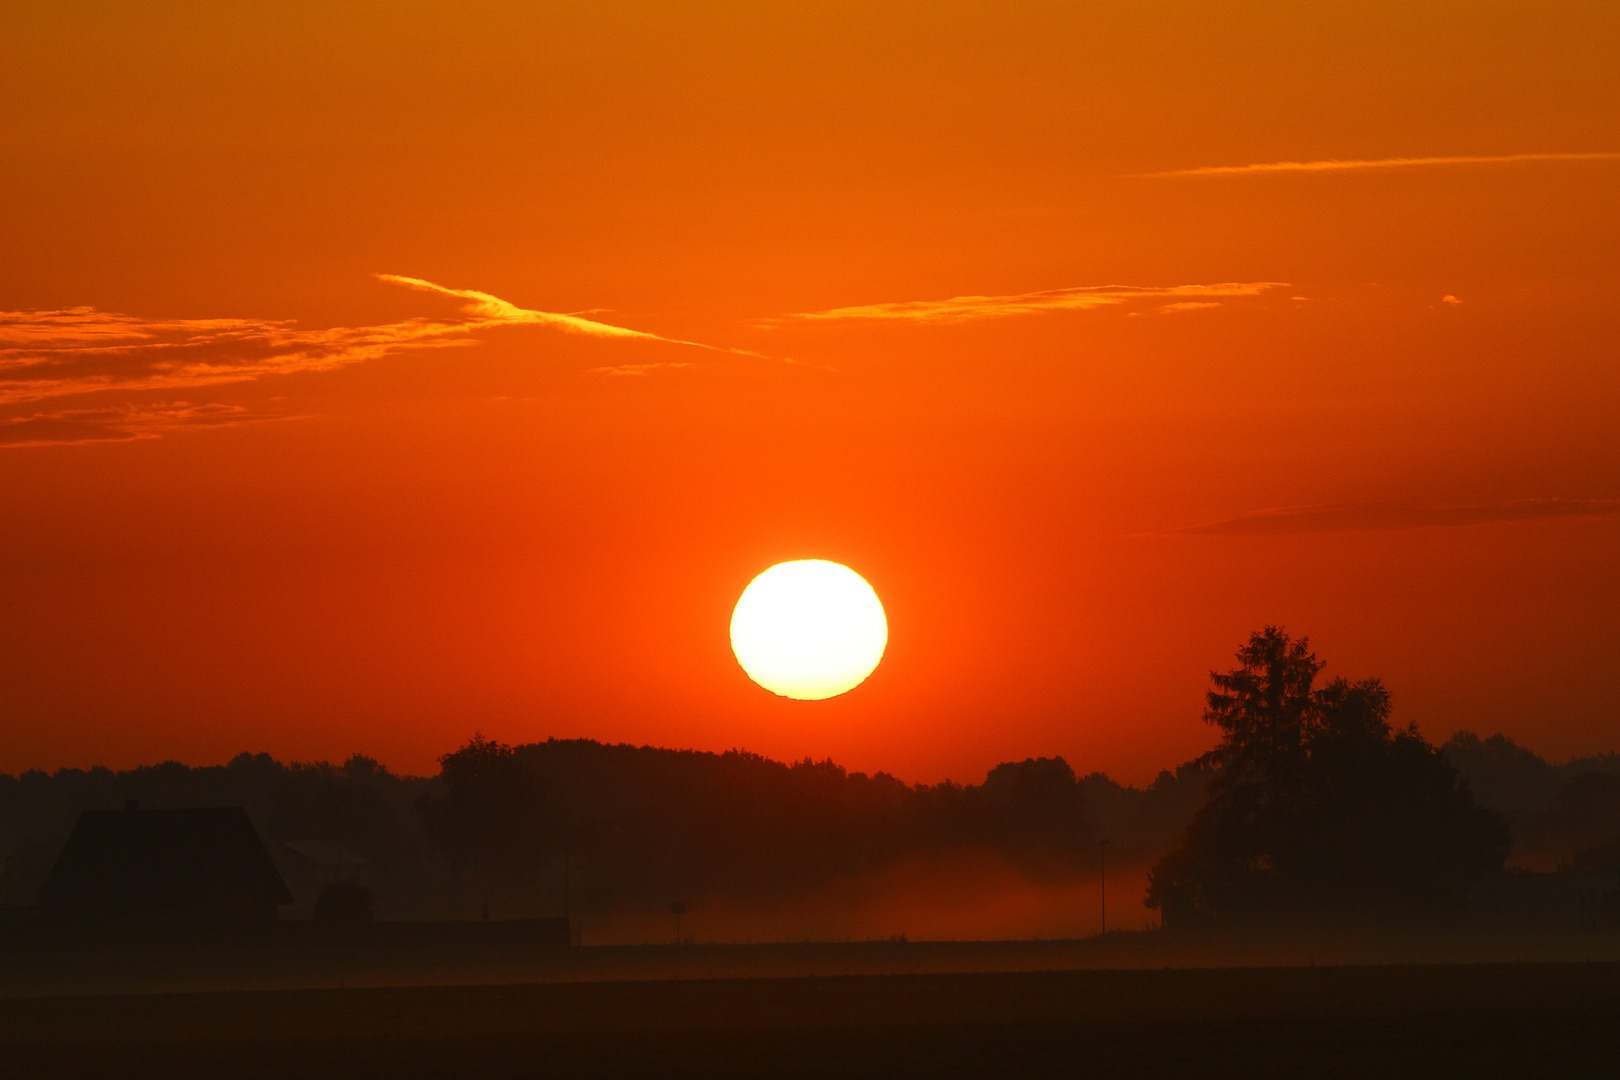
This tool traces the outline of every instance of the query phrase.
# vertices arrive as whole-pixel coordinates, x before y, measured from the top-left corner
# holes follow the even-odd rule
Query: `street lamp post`
[[[1106,854],[1109,841],[1103,838],[1100,842],[1100,899],[1101,931],[1102,935],[1106,936]]]

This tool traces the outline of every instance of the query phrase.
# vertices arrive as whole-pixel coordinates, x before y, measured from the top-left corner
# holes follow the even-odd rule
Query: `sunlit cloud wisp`
[[[1253,297],[1284,283],[1268,282],[1240,282],[1230,283],[1152,287],[1110,285],[1067,288],[1006,295],[964,295],[941,300],[901,301],[835,308],[818,312],[795,313],[787,318],[818,321],[883,320],[929,323],[948,323],[1054,312],[1081,311],[1161,299],[1178,300],[1160,310],[1188,310],[1192,306],[1214,306],[1223,298]]]

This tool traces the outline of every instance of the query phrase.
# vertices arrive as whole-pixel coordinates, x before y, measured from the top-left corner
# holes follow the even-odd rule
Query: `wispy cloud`
[[[1558,518],[1590,518],[1620,516],[1620,499],[1536,499],[1481,506],[1442,506],[1406,503],[1373,503],[1273,508],[1243,514],[1236,517],[1169,531],[1173,535],[1260,535],[1393,530],[1467,526],[1499,522],[1512,522]]]
[[[196,404],[181,401],[151,405],[77,409],[37,413],[0,419],[0,449],[129,441],[157,438],[163,433],[183,429],[214,428],[298,418],[289,414],[218,403]]]
[[[631,364],[598,367],[591,369],[593,373],[615,376],[645,376],[657,370],[688,368],[694,365],[683,362],[657,362],[659,363]]]
[[[1155,300],[1187,298],[1160,308],[1167,311],[1219,305],[1219,298],[1254,297],[1271,288],[1284,287],[1282,282],[1244,282],[1160,287],[1145,287],[1116,285],[1077,287],[1007,295],[969,295],[940,300],[902,301],[836,308],[818,312],[794,313],[786,318],[819,321],[875,320],[946,323],[1064,311],[1082,311]]]
[[[462,311],[467,318],[461,325],[469,330],[497,326],[539,325],[553,328],[564,332],[608,339],[630,339],[688,345],[706,349],[711,347],[698,343],[681,341],[587,319],[575,314],[555,313],[524,309],[491,294],[473,290],[454,289],[421,279],[389,274],[379,274],[377,279],[417,290],[464,300]]]
[[[570,314],[525,309],[485,292],[448,288],[425,280],[395,275],[377,275],[383,281],[462,300],[458,318],[416,318],[375,326],[307,330],[285,320],[239,319],[150,319],[85,307],[51,311],[0,312],[0,405],[104,391],[162,391],[255,380],[274,375],[333,370],[404,351],[470,345],[481,332],[500,327],[539,326],[594,338],[662,343],[747,356],[758,354],[650,334]]]
[[[1288,161],[1229,166],[1213,166],[1139,174],[1133,174],[1139,177],[1185,177],[1274,173],[1328,172],[1454,165],[1481,165],[1529,162],[1558,162],[1620,160],[1620,152],[1586,152],[1582,153],[1533,153],[1485,156],[1402,157],[1377,159],[1332,159],[1302,162]]]

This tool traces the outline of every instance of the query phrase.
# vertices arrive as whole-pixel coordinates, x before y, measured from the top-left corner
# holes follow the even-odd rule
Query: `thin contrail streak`
[[[1494,164],[1527,162],[1620,160],[1620,152],[1584,152],[1580,153],[1534,153],[1488,156],[1403,157],[1365,160],[1350,160],[1336,159],[1302,162],[1289,161],[1231,166],[1213,166],[1139,174],[1133,174],[1138,177],[1183,177],[1288,172],[1323,172],[1449,165]]]

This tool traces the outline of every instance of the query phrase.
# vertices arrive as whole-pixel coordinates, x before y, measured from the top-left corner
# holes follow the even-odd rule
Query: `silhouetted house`
[[[240,807],[180,809],[137,809],[132,803],[123,811],[85,811],[80,818],[39,894],[38,906],[41,916],[99,919],[275,920],[278,908],[294,901],[246,812]]]

